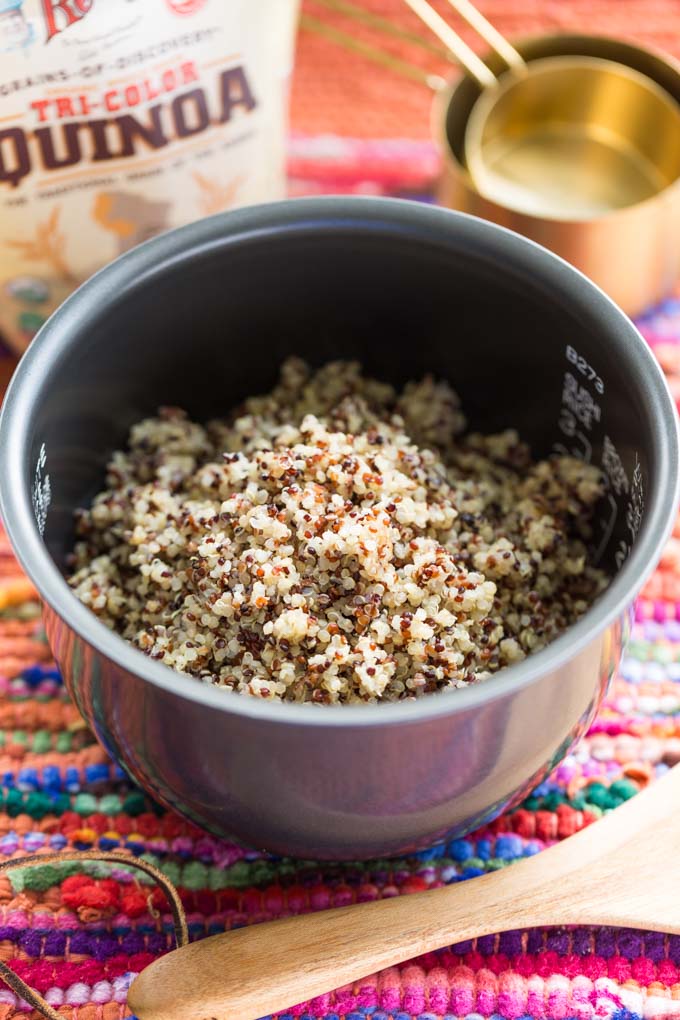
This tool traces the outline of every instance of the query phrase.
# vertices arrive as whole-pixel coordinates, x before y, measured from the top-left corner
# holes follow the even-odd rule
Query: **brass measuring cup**
[[[443,204],[479,215],[524,234],[566,258],[607,291],[630,314],[636,314],[669,292],[680,275],[680,69],[664,57],[614,39],[571,35],[541,37],[509,44],[467,0],[448,0],[493,49],[482,61],[425,0],[405,0],[467,71],[457,83],[448,85],[421,70],[328,26],[303,18],[303,24],[383,65],[436,88],[432,130],[443,157],[443,170],[437,196]],[[346,0],[315,0],[323,6],[430,49],[437,47]],[[498,128],[509,124],[507,138]],[[565,162],[565,147],[573,156]]]
[[[511,206],[499,196],[483,196],[474,184],[466,162],[465,140],[470,118],[481,91],[478,83],[467,74],[436,94],[433,106],[432,129],[442,156],[442,170],[437,189],[438,202],[496,222],[535,240],[572,263],[606,291],[629,315],[636,315],[669,294],[680,277],[680,178],[677,174],[669,184],[647,198],[603,213],[577,218],[562,218],[558,215]],[[680,104],[680,64],[665,55],[623,40],[574,33],[537,36],[513,41],[515,46],[529,65],[547,58],[578,56],[612,61],[644,76]],[[490,67],[500,73],[504,63],[495,53],[486,57]],[[657,121],[653,123],[660,145],[666,145]]]
[[[484,90],[473,106],[465,131],[465,155],[469,171],[479,193],[521,212],[563,220],[586,220],[647,200],[671,185],[680,173],[680,107],[669,94],[645,75],[608,59],[567,55],[530,61],[528,74],[521,79],[503,74],[494,88]]]

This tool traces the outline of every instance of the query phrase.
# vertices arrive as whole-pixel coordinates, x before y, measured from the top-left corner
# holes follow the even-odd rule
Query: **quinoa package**
[[[169,228],[236,206],[283,196],[287,100],[299,0],[0,0],[0,336],[20,352],[49,315],[77,285],[101,266],[142,241]]]

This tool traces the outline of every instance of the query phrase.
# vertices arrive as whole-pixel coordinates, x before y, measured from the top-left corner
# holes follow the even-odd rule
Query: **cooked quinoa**
[[[597,468],[563,455],[536,462],[513,429],[494,435],[467,434],[459,399],[449,385],[428,377],[397,392],[389,385],[364,377],[358,363],[334,362],[315,372],[297,358],[283,364],[279,383],[271,393],[249,399],[228,418],[200,426],[179,409],[168,408],[132,427],[127,451],[114,453],[108,468],[107,487],[78,518],[71,584],[78,597],[106,624],[151,657],[207,683],[264,698],[320,703],[392,701],[477,682],[549,643],[584,612],[607,583],[603,572],[588,563],[585,543],[593,510],[602,490]]]

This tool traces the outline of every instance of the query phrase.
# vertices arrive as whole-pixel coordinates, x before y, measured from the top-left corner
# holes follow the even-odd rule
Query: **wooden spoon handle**
[[[128,1004],[136,1017],[147,1020],[253,1020],[304,1001],[458,938],[465,939],[486,930],[488,907],[481,906],[481,915],[471,911],[470,895],[461,884],[444,889],[283,919],[202,940],[157,960],[138,977],[130,989]],[[505,875],[499,872],[474,881],[478,897],[483,884],[489,891],[500,884],[499,897],[502,901]],[[507,905],[508,928],[515,913],[511,903]]]
[[[667,868],[680,846],[680,769],[675,769],[651,788],[598,823],[548,851],[500,871],[434,891],[291,918],[239,930],[191,944],[156,961],[132,984],[128,1002],[139,1020],[252,1020],[304,1001],[407,959],[457,941],[516,928],[558,924],[597,923],[651,928],[680,933],[680,869]]]

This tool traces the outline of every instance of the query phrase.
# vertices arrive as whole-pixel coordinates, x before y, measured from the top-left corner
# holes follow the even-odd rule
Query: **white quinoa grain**
[[[599,470],[567,456],[532,462],[529,449],[512,429],[494,436],[464,435],[465,422],[458,398],[447,384],[429,378],[407,385],[400,396],[388,385],[363,377],[358,363],[333,362],[314,373],[301,360],[289,359],[273,392],[247,400],[230,418],[201,426],[169,407],[132,428],[127,451],[114,453],[107,474],[107,487],[77,519],[78,540],[71,584],[79,598],[108,625],[147,654],[205,682],[264,698],[318,703],[397,700],[476,682],[547,644],[580,616],[605,586],[605,575],[588,563],[586,545],[594,506],[602,492]]]

